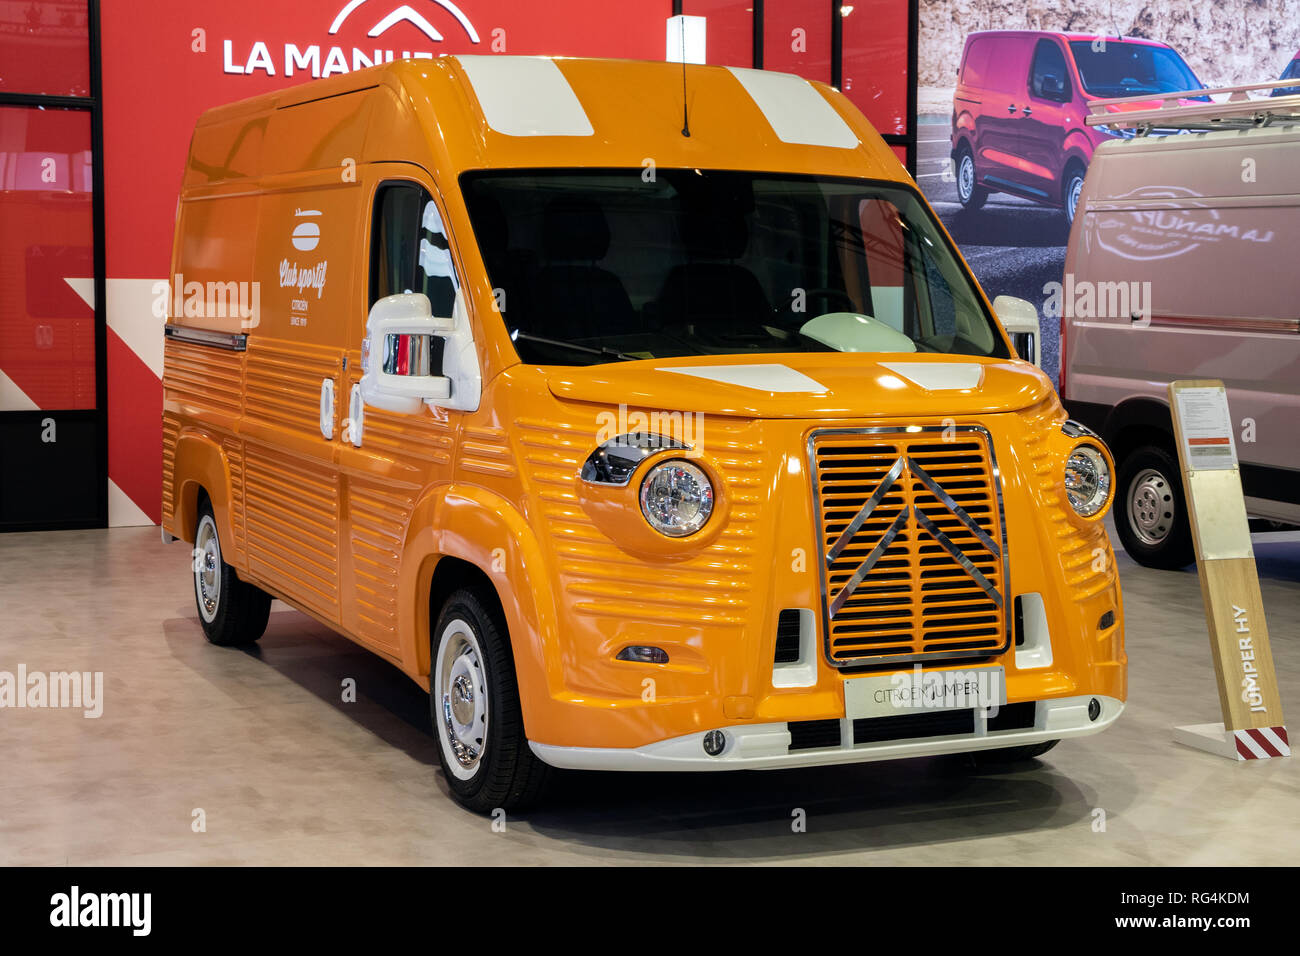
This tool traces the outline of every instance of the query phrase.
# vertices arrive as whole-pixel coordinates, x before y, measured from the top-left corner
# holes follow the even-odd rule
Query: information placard
[[[1174,429],[1218,685],[1223,724],[1176,728],[1175,740],[1241,760],[1290,755],[1250,537],[1226,391],[1221,381],[1178,381],[1168,386]]]

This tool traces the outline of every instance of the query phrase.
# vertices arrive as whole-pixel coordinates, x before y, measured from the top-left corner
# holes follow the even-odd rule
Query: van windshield
[[[1170,48],[1111,40],[1102,41],[1084,40],[1069,42],[1084,88],[1089,94],[1101,98],[1116,98],[1150,93],[1157,94],[1202,89],[1203,86],[1179,54]]]
[[[830,351],[929,352],[1008,357],[1005,344],[970,277],[922,201],[912,190],[895,184],[766,173],[637,168],[466,172],[460,180],[475,233],[503,317],[522,361],[547,365],[586,365],[626,360],[702,355]]]

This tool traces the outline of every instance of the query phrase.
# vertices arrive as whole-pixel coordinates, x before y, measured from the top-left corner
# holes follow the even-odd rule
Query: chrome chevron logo
[[[367,33],[368,37],[378,37],[399,22],[409,22],[435,42],[442,42],[444,37],[432,24],[429,20],[409,5],[403,4],[375,22]],[[473,43],[480,42],[479,35],[466,15],[450,0],[428,0],[452,15],[459,23]],[[336,35],[350,15],[371,0],[351,0],[340,12],[333,21],[328,31],[330,35]]]
[[[939,527],[929,515],[913,504],[903,508],[830,604],[829,617],[833,619],[900,534],[908,527],[910,517],[915,520],[915,526],[932,538],[990,597],[1000,609],[1004,606],[1003,596],[962,550]],[[877,488],[829,548],[825,556],[826,568],[830,569],[884,498],[906,472],[922,485],[998,560],[1002,555],[1001,548],[967,512],[911,457],[899,456]]]

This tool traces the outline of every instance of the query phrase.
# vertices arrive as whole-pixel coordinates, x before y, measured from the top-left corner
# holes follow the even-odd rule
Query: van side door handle
[[[1025,106],[1022,110],[1024,116],[1028,117],[1032,114],[1032,110],[1029,106]]]
[[[1009,114],[1014,114],[1016,110],[1014,103],[1007,107]]]
[[[324,378],[321,383],[319,426],[322,437],[328,440],[332,440],[334,435],[335,402],[335,381],[331,378]]]

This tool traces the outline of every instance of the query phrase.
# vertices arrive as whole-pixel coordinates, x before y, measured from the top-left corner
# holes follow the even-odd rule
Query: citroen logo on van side
[[[318,210],[307,210],[297,209],[295,213],[295,217],[302,220],[294,227],[291,238],[294,248],[300,251],[310,251],[315,249],[319,243],[321,235],[320,225],[311,217],[319,217],[322,213]]]
[[[435,42],[443,41],[443,35],[422,15],[409,5],[403,4],[377,21],[367,34],[370,38],[377,37],[399,22],[409,22]],[[449,13],[458,21],[473,43],[480,42],[479,35],[465,14],[450,0],[428,0]],[[346,19],[369,0],[351,0],[335,18],[328,31],[330,35],[337,34]]]

